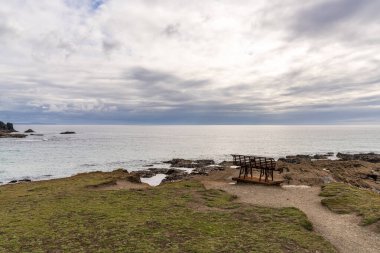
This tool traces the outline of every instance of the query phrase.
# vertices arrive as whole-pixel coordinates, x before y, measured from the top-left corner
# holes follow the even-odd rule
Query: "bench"
[[[239,173],[239,177],[244,179],[247,177],[253,178],[253,170],[256,170],[260,172],[259,181],[261,181],[264,177],[264,182],[268,182],[270,177],[271,181],[275,180],[274,179],[273,174],[276,169],[276,161],[272,158],[254,156],[250,156],[233,154],[233,164],[240,169]]]

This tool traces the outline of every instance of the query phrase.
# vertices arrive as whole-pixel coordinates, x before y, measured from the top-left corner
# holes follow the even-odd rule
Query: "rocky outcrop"
[[[290,155],[283,158],[279,158],[278,161],[281,161],[286,163],[299,164],[304,161],[307,162],[311,161],[312,157],[308,155]]]
[[[333,152],[329,152],[324,154],[306,155],[289,155],[284,158],[279,158],[278,161],[281,161],[286,163],[299,164],[303,162],[310,162],[312,158],[313,159],[320,160],[325,160],[334,155],[334,153]]]
[[[12,123],[5,123],[1,121],[0,122],[0,138],[23,138],[27,136],[28,135],[20,134],[15,134],[15,132],[17,132],[14,128]]]
[[[0,131],[12,133],[10,132],[17,132],[14,128],[12,123],[5,123],[1,121],[0,122]]]
[[[17,134],[5,132],[1,132],[0,130],[0,138],[24,138],[28,135],[22,134]]]
[[[33,181],[31,179],[25,178],[27,179],[13,180],[7,183],[11,184],[22,183],[27,183]]]
[[[25,133],[34,133],[34,130],[30,129],[29,129],[24,132]]]
[[[189,176],[189,174],[185,171],[179,170],[175,170],[177,171],[170,171],[170,174],[166,174],[168,175],[161,181],[164,182],[171,182],[183,180],[185,178]]]
[[[165,161],[164,163],[167,163],[171,164],[171,167],[192,168],[198,168],[206,166],[215,164],[214,160],[205,159],[201,160],[195,160],[177,159],[173,159],[169,161]]]
[[[363,161],[374,163],[380,163],[380,154],[371,153],[357,154],[349,154],[339,153],[338,152],[337,157],[344,161],[358,160]]]
[[[185,171],[184,170],[169,168],[171,169],[163,168],[150,168],[147,170],[134,171],[135,174],[138,175],[143,178],[149,178],[154,176],[158,174],[163,174],[167,175],[163,182],[167,182],[176,181],[180,180],[190,175]]]
[[[72,131],[64,131],[66,132],[62,132],[59,134],[65,135],[72,134],[76,134],[76,132]]]

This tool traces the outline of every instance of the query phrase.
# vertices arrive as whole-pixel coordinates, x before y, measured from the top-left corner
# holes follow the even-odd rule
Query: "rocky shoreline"
[[[298,155],[288,156],[278,159],[276,177],[280,178],[285,181],[285,184],[298,185],[321,185],[332,182],[344,182],[358,187],[371,189],[380,193],[380,154],[371,153],[361,154],[349,154],[337,153],[338,160],[333,160],[327,159],[335,154],[331,153],[322,155]],[[146,165],[144,169],[131,171],[131,174],[135,175],[139,178],[150,178],[160,174],[166,175],[161,183],[179,181],[198,176],[207,176],[217,174],[220,172],[229,173],[236,176],[238,172],[232,161],[225,161],[218,163],[210,159],[195,160],[175,158],[171,160],[161,162],[164,164],[169,164],[170,168],[163,168],[155,167],[151,164]],[[7,183],[15,183],[30,182],[31,180],[20,179],[22,180],[13,180]]]
[[[321,185],[332,182],[344,182],[358,187],[370,189],[380,193],[380,162],[376,159],[380,159],[380,154],[369,153],[367,154],[343,154],[339,153],[342,158],[335,160],[330,160],[326,158],[335,154],[329,153],[328,156],[324,155],[304,155],[288,156],[284,158],[280,158],[277,162],[278,171],[276,176],[284,180],[286,184],[299,185]],[[161,182],[171,182],[178,181],[197,176],[208,176],[212,174],[216,174],[220,171],[228,171],[232,174],[237,174],[236,166],[233,166],[232,161],[224,161],[218,164],[213,160],[208,159],[202,160],[173,159],[163,163],[170,164],[170,168],[150,168],[132,172],[143,178],[149,178],[159,174],[165,174],[166,178]],[[190,173],[186,172],[183,168],[192,168]]]

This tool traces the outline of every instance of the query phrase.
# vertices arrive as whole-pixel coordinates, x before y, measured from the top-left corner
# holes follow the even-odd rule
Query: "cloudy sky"
[[[0,120],[18,122],[62,123],[207,124],[344,124],[380,123],[380,0],[206,0],[29,0],[0,0]]]

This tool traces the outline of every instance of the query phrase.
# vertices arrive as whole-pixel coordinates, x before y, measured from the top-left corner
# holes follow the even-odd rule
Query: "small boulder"
[[[31,129],[29,129],[24,132],[25,133],[34,133],[35,131]]]

